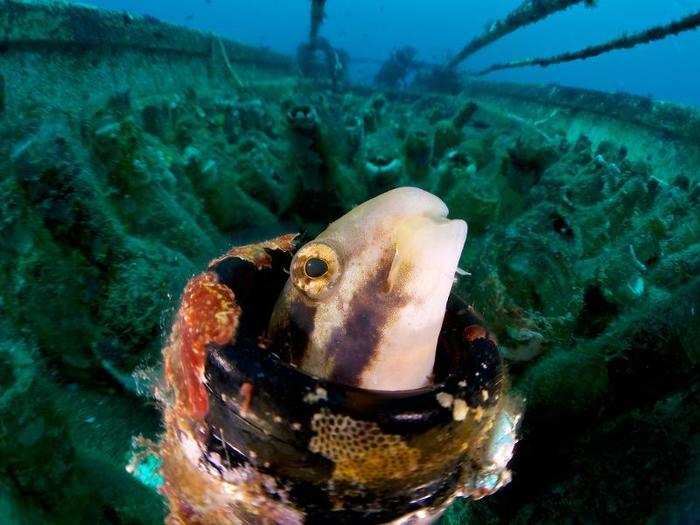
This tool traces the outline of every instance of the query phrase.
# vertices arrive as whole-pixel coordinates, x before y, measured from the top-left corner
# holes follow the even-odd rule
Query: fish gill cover
[[[348,83],[348,57],[323,36],[323,13],[308,9],[317,24],[293,58],[139,16],[53,2],[24,2],[0,1],[0,280],[0,515],[6,523],[161,523],[167,512],[158,491],[160,465],[151,448],[162,432],[157,392],[163,340],[185,282],[230,246],[299,229],[314,233],[351,208],[392,187],[411,184],[438,194],[454,216],[467,219],[470,231],[455,292],[475,308],[495,334],[515,390],[526,399],[525,418],[511,468],[514,480],[497,494],[475,502],[457,502],[442,518],[450,523],[691,522],[698,513],[698,389],[700,266],[700,117],[697,110],[635,96],[569,88],[488,82],[463,76],[450,63],[426,64],[414,50],[397,50],[378,70],[376,87]],[[526,2],[475,41],[522,27],[577,2]],[[687,16],[626,38],[611,39],[622,46],[693,25]]]

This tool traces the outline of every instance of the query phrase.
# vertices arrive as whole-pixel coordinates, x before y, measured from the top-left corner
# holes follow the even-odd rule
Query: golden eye
[[[327,244],[319,242],[313,242],[306,245],[299,250],[292,261],[290,272],[292,281],[295,286],[311,299],[319,299],[336,283],[341,271],[340,260],[335,250]]]

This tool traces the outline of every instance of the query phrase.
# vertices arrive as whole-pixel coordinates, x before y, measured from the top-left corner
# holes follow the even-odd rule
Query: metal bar
[[[476,37],[471,41],[446,64],[448,69],[455,67],[470,55],[520,28],[537,22],[556,12],[564,10],[576,4],[584,3],[589,6],[594,5],[595,0],[526,0],[503,19],[494,23],[482,34]]]
[[[326,0],[311,0],[311,19],[309,41],[312,44],[316,42],[320,28],[325,17],[325,8]]]
[[[696,29],[700,24],[700,10],[677,21],[667,24],[653,27],[631,35],[624,35],[605,43],[587,47],[580,50],[547,57],[535,58],[494,64],[476,73],[477,76],[482,76],[495,71],[532,66],[546,67],[550,65],[578,60],[582,60],[620,49],[628,49],[641,44],[645,44],[665,38],[686,31]]]

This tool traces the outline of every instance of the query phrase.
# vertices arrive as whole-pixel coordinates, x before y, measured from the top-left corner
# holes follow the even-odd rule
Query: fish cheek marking
[[[331,335],[328,344],[329,353],[334,357],[334,365],[331,380],[358,387],[363,372],[375,356],[383,335],[383,330],[394,309],[405,304],[405,297],[398,293],[379,294],[386,286],[394,255],[393,250],[382,257],[377,269],[355,293],[349,305],[344,324],[336,328]]]
[[[335,329],[331,336],[328,344],[334,357],[334,365],[331,379],[336,382],[357,386],[362,372],[367,365],[379,342],[382,323],[381,315],[376,306],[363,301],[364,305],[354,300],[344,326]],[[363,337],[359,337],[355,334],[363,334]]]
[[[317,306],[310,305],[300,298],[292,298],[289,305],[289,337],[291,342],[289,350],[290,354],[289,359],[291,363],[298,365],[302,362],[305,354],[309,346],[309,340],[314,329]]]

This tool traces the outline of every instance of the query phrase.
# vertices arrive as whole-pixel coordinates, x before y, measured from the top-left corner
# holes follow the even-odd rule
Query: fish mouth
[[[410,226],[408,230],[397,239],[397,250],[402,251],[401,246],[411,245],[414,256],[421,252],[431,259],[449,267],[454,263],[456,265],[466,240],[468,228],[466,221],[459,219],[452,219],[447,217],[447,213],[443,214],[432,214],[419,217],[414,221],[407,221]]]
[[[449,210],[447,206],[440,198],[433,194],[419,188],[409,187],[404,188],[399,188],[393,191],[398,193],[403,192],[403,196],[416,203],[413,208],[413,212],[418,215],[422,215],[436,220],[443,219],[447,219],[449,214]]]
[[[448,230],[449,234],[447,237],[449,243],[458,245],[460,254],[466,240],[468,230],[468,226],[466,221],[462,219],[450,219],[446,217],[435,219],[437,227]]]
[[[413,288],[417,294],[429,294],[440,289],[443,293],[449,293],[467,235],[468,227],[465,220],[449,218],[449,210],[442,200],[430,193],[430,198],[424,197],[421,210],[415,210],[413,215],[401,220],[395,232],[394,243],[395,253],[390,276],[391,283],[390,288],[394,288],[399,274],[405,279],[411,274],[411,279],[405,283]],[[411,273],[402,272],[400,268],[414,268]]]
[[[417,264],[420,260],[426,263],[431,259],[438,262],[442,267],[449,268],[456,265],[465,242],[468,229],[466,221],[449,217],[449,209],[442,199],[424,190],[413,187],[401,187],[386,193],[384,197],[391,201],[391,206],[395,208],[397,227],[395,233],[395,246],[398,256],[402,258],[412,258]]]
[[[421,215],[426,218],[431,219],[431,222],[426,223],[424,227],[429,228],[438,227],[441,231],[446,229],[450,231],[448,238],[453,237],[455,242],[460,242],[460,248],[465,243],[468,228],[465,220],[456,218],[449,218],[449,210],[446,204],[438,197],[425,191],[425,210]]]

